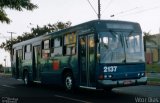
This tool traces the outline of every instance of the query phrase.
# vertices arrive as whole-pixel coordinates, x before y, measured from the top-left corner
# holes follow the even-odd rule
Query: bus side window
[[[67,34],[64,36],[64,45],[63,50],[64,50],[63,54],[66,55],[75,55],[76,53],[76,35],[74,31],[73,33]]]
[[[46,40],[42,41],[42,58],[48,58],[50,55],[50,40]]]
[[[67,45],[66,48],[66,55],[72,55],[76,54],[76,51],[75,44],[69,44],[71,45]]]
[[[58,37],[51,39],[51,48],[52,46],[51,51],[51,55],[52,57],[62,55],[62,38],[61,37]]]
[[[25,45],[24,48],[23,52],[24,50],[24,60],[28,60],[32,58],[31,55],[31,47],[33,47],[29,44],[30,45]]]

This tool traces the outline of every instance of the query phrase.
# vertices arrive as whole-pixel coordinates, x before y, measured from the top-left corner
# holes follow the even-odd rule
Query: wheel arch
[[[27,71],[29,74],[29,69],[26,65],[26,67],[23,67],[23,79],[25,74]]]
[[[63,76],[67,73],[71,73],[74,77],[72,69],[68,68],[70,67],[65,67],[62,72],[62,76],[61,74],[62,78],[63,78]]]

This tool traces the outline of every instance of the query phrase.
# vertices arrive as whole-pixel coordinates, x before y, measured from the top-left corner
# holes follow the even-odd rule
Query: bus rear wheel
[[[31,81],[29,81],[29,73],[26,71],[25,70],[23,81],[24,81],[24,85],[28,86],[31,85]]]
[[[74,82],[72,73],[67,73],[64,75],[63,82],[63,83],[65,90],[70,91],[72,91],[74,88]]]

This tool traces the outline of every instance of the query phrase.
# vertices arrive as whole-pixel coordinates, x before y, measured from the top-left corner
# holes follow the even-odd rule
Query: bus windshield
[[[144,52],[143,47],[142,38],[140,34],[141,33],[135,33],[131,31],[132,32],[118,32],[110,31],[108,32],[101,32],[99,33],[100,49],[100,63],[125,63],[140,62],[144,62]]]

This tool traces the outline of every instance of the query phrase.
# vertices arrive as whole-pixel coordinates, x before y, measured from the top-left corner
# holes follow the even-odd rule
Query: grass
[[[159,82],[160,84],[160,78],[148,78],[147,80],[150,82]]]
[[[160,78],[148,78],[147,80],[148,84],[151,84],[160,85]]]
[[[151,72],[160,73],[160,64],[156,63],[151,63],[153,64],[146,64],[146,72],[149,72],[147,73]]]
[[[160,73],[160,64],[158,63],[153,63],[151,64],[146,64],[146,72],[149,73]],[[153,84],[160,85],[160,78],[148,78],[147,80],[149,84]]]

